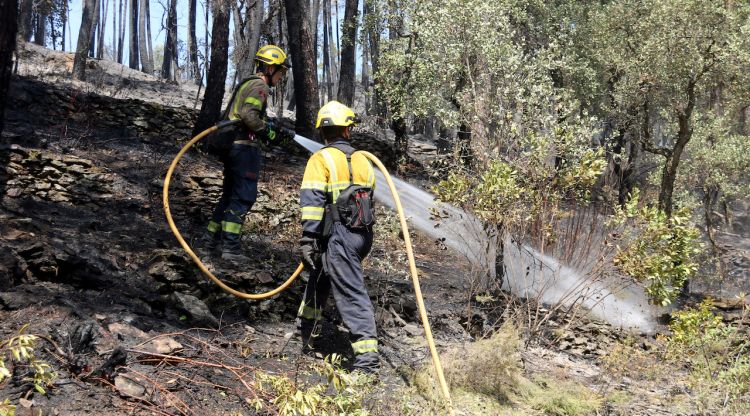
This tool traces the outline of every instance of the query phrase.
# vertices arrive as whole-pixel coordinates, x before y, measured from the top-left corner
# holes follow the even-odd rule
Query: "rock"
[[[142,349],[149,352],[167,355],[172,354],[172,353],[183,349],[183,346],[173,338],[169,337],[161,337],[152,340],[143,345],[141,348]]]
[[[23,189],[19,188],[11,188],[7,190],[6,195],[11,198],[15,198],[20,197],[23,193]]]
[[[174,295],[178,308],[189,314],[194,321],[198,324],[204,324],[215,327],[219,327],[219,321],[211,312],[204,302],[194,296],[176,291],[173,295]]]
[[[410,323],[403,327],[409,336],[414,337],[422,336],[424,333],[424,329],[421,327]]]
[[[47,196],[47,197],[50,201],[57,202],[69,202],[70,198],[65,194],[57,191],[50,191]]]
[[[108,330],[112,333],[116,335],[123,341],[126,337],[141,339],[145,339],[149,336],[145,332],[135,327],[125,323],[113,323],[108,326]]]
[[[135,376],[127,374],[122,374],[115,377],[115,387],[122,396],[145,400],[147,397],[147,389],[145,383]]]
[[[264,284],[268,284],[274,281],[273,277],[270,272],[262,271],[261,271],[256,274],[256,277],[260,283]]]

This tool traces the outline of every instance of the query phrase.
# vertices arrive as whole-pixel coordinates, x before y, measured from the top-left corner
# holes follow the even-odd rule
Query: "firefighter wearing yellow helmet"
[[[314,349],[313,339],[318,330],[326,300],[331,291],[338,310],[351,335],[351,343],[355,356],[354,369],[366,372],[376,372],[379,366],[378,343],[373,308],[363,277],[361,262],[369,253],[373,239],[372,226],[374,222],[372,196],[375,185],[374,169],[369,160],[350,145],[351,129],[359,122],[356,115],[349,107],[332,100],[320,109],[315,123],[327,145],[311,156],[306,166],[300,193],[303,234],[300,243],[304,263],[311,272],[298,313],[298,323],[304,350]]]
[[[240,241],[240,234],[244,216],[251,208],[257,198],[257,183],[263,163],[261,145],[276,145],[280,140],[282,135],[274,120],[266,116],[267,100],[271,87],[276,86],[285,76],[291,65],[285,52],[276,45],[266,45],[258,50],[255,57],[256,65],[256,73],[240,82],[234,92],[223,118],[231,120],[242,119],[242,124],[231,133],[230,142],[222,152],[217,152],[224,165],[223,193],[215,207],[204,238],[203,250],[204,254],[210,254],[221,247],[221,259],[236,266],[243,264],[250,260],[244,254]]]

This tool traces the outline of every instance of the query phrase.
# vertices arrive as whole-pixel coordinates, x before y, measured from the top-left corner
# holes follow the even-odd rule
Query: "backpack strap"
[[[337,146],[335,145],[328,145],[323,148],[333,148],[342,152],[346,157],[349,173],[349,179],[350,185],[354,185],[353,177],[353,173],[351,159],[353,153],[357,151],[349,144]]]
[[[238,93],[241,89],[243,85],[249,81],[256,79],[261,79],[256,74],[251,76],[244,79],[239,83],[237,85],[232,94],[232,96],[229,101],[227,106],[222,114],[221,119],[224,120],[228,119],[230,110],[233,106],[234,101]]]

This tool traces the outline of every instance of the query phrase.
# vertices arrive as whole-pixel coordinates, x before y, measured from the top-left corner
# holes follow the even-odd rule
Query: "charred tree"
[[[72,73],[73,79],[81,80],[85,80],[85,73],[86,63],[89,51],[89,43],[91,42],[94,20],[94,15],[96,8],[96,4],[98,0],[85,0],[77,44]]]
[[[309,5],[308,0],[286,0],[285,5],[288,29],[289,49],[292,59],[294,75],[294,93],[296,101],[296,131],[311,138],[314,131],[315,120],[318,108],[318,87],[315,72],[317,68],[309,24]]]
[[[201,108],[193,133],[195,135],[209,127],[218,121],[220,117],[228,66],[228,54],[230,11],[229,3],[221,0],[215,0],[213,4],[213,23],[211,45],[211,58],[208,68],[206,88]]]
[[[123,0],[119,0],[118,13],[118,34],[117,45],[116,62],[122,64],[123,60],[124,43],[125,33],[125,17],[126,11],[124,7]]]
[[[139,66],[139,52],[138,31],[139,33],[138,24],[138,4],[139,0],[130,0],[129,15],[129,68],[138,70]]]
[[[18,27],[17,15],[18,11],[18,4],[17,0],[0,0],[0,104],[0,132],[1,134],[4,126],[4,118],[5,102],[7,104],[8,88],[12,72],[12,56],[16,46],[16,35]]]
[[[103,11],[100,18],[99,23],[99,30],[97,46],[97,53],[96,55],[97,59],[104,59],[104,49],[105,40],[106,26],[109,10],[109,0],[101,0],[104,4]],[[101,9],[101,5],[98,7]]]
[[[138,42],[141,64],[141,68],[142,72],[153,75],[154,70],[153,61],[150,55],[149,56],[148,43],[147,19],[148,13],[147,14],[148,0],[140,0],[139,12],[138,17],[139,17],[138,32]]]
[[[188,55],[189,63],[195,85],[202,85],[202,79],[198,57],[198,51],[196,35],[197,4],[197,0],[188,0]]]
[[[341,54],[341,66],[339,84],[337,96],[338,100],[348,106],[353,106],[355,90],[355,60],[358,19],[359,0],[346,0],[345,9],[343,31],[343,44]]]
[[[176,8],[177,4],[177,0],[170,0],[168,5],[166,26],[167,34],[165,43],[163,61],[161,71],[161,77],[164,79],[174,79],[172,72],[172,68],[175,64],[177,52],[177,13]]]
[[[20,0],[19,8],[18,13],[18,23],[17,29],[20,36],[24,41],[29,42],[33,34],[32,22],[33,20],[33,0]]]

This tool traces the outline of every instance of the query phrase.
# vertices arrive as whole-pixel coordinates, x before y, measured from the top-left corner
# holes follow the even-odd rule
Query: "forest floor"
[[[164,174],[179,145],[172,139],[144,141],[122,132],[98,129],[95,121],[45,126],[35,125],[32,114],[20,114],[9,107],[0,153],[0,318],[0,340],[9,340],[25,327],[25,333],[37,335],[36,354],[53,368],[57,376],[44,394],[35,391],[23,365],[12,366],[13,376],[0,384],[0,401],[6,399],[18,406],[17,414],[167,414],[277,414],[285,386],[327,385],[326,355],[341,354],[343,368],[348,368],[352,359],[346,331],[330,301],[316,355],[303,355],[293,334],[295,317],[304,283],[300,278],[284,293],[264,301],[243,300],[225,293],[204,277],[182,250],[167,226],[160,198]],[[626,339],[641,352],[653,348],[654,337],[610,327],[605,323],[556,315],[536,334],[511,333],[522,344],[516,357],[508,358],[521,374],[490,367],[503,345],[475,351],[476,340],[501,331],[503,304],[478,302],[470,286],[471,266],[461,257],[418,233],[414,235],[414,248],[431,324],[450,379],[457,380],[462,372],[479,380],[484,372],[532,380],[539,396],[590,398],[596,405],[587,414],[642,415],[698,414],[682,382],[656,375],[647,383],[613,371],[608,354]],[[364,408],[375,415],[444,414],[423,380],[430,362],[394,214],[381,209],[375,246],[365,263],[366,279],[375,308],[381,347],[382,367],[379,384],[369,386]],[[254,263],[240,269],[209,259],[209,266],[235,288],[256,293],[276,287],[293,272],[299,261],[296,244],[299,234],[297,193],[306,158],[304,151],[289,147],[268,151],[259,197],[243,228],[244,244]],[[221,166],[214,158],[190,151],[173,178],[170,205],[179,229],[191,244],[200,235],[221,189]],[[94,61],[91,82],[74,86],[117,98],[124,97],[193,107],[196,87],[165,83],[118,65]],[[586,414],[563,404],[537,403],[520,393],[499,399],[500,408],[478,406],[456,391],[457,411],[461,414]],[[19,74],[44,80],[52,89],[66,77],[68,56],[27,46],[20,52]],[[360,147],[375,148],[387,159],[387,145],[369,134],[357,137]],[[565,396],[559,391],[562,385],[583,389]],[[67,139],[58,140],[64,126]],[[533,310],[548,313],[541,304]],[[471,358],[478,351],[488,356]],[[329,386],[324,393],[336,396]]]

